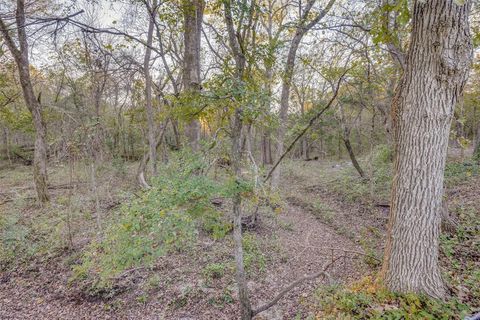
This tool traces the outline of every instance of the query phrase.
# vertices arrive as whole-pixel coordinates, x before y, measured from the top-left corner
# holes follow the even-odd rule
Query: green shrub
[[[19,219],[18,216],[12,215],[2,215],[0,218],[0,270],[1,270],[15,259],[17,255],[20,255],[22,251],[26,249],[24,245],[27,241],[27,237],[29,232],[28,228],[19,223]]]
[[[209,264],[204,268],[203,273],[203,275],[208,279],[218,279],[223,277],[225,273],[225,269],[226,269],[225,265],[221,263],[211,263],[213,264]]]
[[[393,148],[389,145],[383,144],[375,147],[372,152],[371,157],[373,163],[376,167],[381,166],[387,165],[393,162],[393,158],[394,154]]]
[[[473,176],[476,176],[480,174],[480,165],[471,159],[470,161],[460,162],[451,162],[446,164],[445,171],[445,180],[447,185],[455,185],[459,184],[463,182],[467,179]]]
[[[261,249],[257,238],[255,234],[248,232],[244,232],[242,240],[244,252],[244,262],[247,272],[252,272],[253,270],[257,270],[261,272],[265,271],[266,265],[266,258]]]
[[[204,230],[213,237],[218,238],[223,236],[230,230],[230,224],[223,216],[211,203],[212,198],[221,195],[225,195],[228,188],[218,183],[204,174],[207,164],[201,157],[187,152],[181,152],[172,156],[168,165],[163,166],[159,169],[159,173],[152,183],[152,187],[121,207],[117,220],[107,228],[103,239],[93,243],[84,254],[82,264],[75,267],[74,278],[84,278],[92,276],[97,279],[100,287],[109,285],[109,280],[125,270],[138,266],[150,266],[158,257],[173,251],[185,251],[192,247],[200,230]]]
[[[13,212],[7,215],[0,215],[0,270],[4,270],[10,266],[29,262],[34,257],[51,254],[59,250],[63,250],[66,245],[66,241],[63,234],[64,225],[61,214],[64,212],[55,212],[47,208],[43,213],[34,219],[28,218],[24,218],[20,215]]]

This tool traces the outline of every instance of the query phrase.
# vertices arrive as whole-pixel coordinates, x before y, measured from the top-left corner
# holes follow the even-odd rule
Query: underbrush
[[[463,162],[450,162],[446,164],[445,171],[445,182],[447,187],[456,185],[460,184],[464,182],[471,177],[480,175],[480,164],[471,159]]]
[[[215,239],[223,238],[231,229],[230,219],[217,207],[211,202],[214,198],[227,199],[236,192],[248,193],[250,189],[247,184],[237,183],[229,180],[220,182],[210,177],[206,172],[209,167],[207,162],[200,156],[185,152],[181,152],[172,156],[168,164],[160,167],[158,175],[154,180],[151,187],[123,205],[101,239],[93,242],[83,255],[82,263],[74,267],[74,280],[88,280],[93,293],[111,285],[114,278],[129,268],[152,266],[158,257],[174,252],[187,252],[193,249],[200,233]]]
[[[327,185],[329,189],[342,196],[346,201],[353,202],[358,201],[376,203],[383,203],[388,200],[390,192],[390,188],[392,177],[392,166],[393,152],[390,146],[384,145],[379,145],[369,154],[359,161],[367,176],[367,179],[362,179],[354,168],[351,166],[341,168],[335,175],[335,179],[330,179]]]
[[[32,176],[31,167],[26,166],[12,165],[10,170],[1,171],[2,184],[7,187],[3,202],[0,206],[0,271],[8,269],[27,266],[33,263],[66,253],[69,255],[84,246],[86,240],[98,231],[95,221],[94,203],[95,195],[91,190],[88,171],[84,170],[83,162],[76,165],[76,172],[74,176],[70,175],[68,166],[58,165],[49,168],[49,175],[51,202],[42,206],[36,203],[34,189],[31,183]],[[101,185],[97,190],[97,195],[100,200],[102,220],[109,207],[117,205],[119,189],[124,187],[121,180],[112,178],[118,173],[105,167],[98,175]],[[115,185],[118,189],[112,189],[110,185]]]
[[[374,203],[387,203],[390,196],[391,186],[393,175],[393,150],[388,145],[378,145],[373,152],[360,160],[362,167],[366,173],[368,179],[362,179],[352,166],[342,167],[340,170],[329,175],[326,183],[329,189],[342,196],[346,201],[353,202],[358,201]],[[480,175],[480,165],[472,159],[461,162],[447,162],[444,175],[446,188],[461,184],[471,177]]]
[[[9,213],[4,215],[0,215],[0,271],[21,266],[27,265],[34,260],[44,260],[73,248],[72,241],[75,233],[79,233],[78,221],[87,219],[77,207],[60,203],[53,203],[43,208],[38,208],[26,201],[22,200],[16,200],[8,206]]]
[[[389,291],[380,286],[369,276],[347,287],[335,286],[321,289],[316,292],[315,299],[315,308],[318,319],[342,319],[347,320],[362,319],[420,319],[424,320],[431,319],[463,319],[473,311],[469,307],[455,299],[451,299],[445,302],[424,296],[411,293],[407,294],[397,294]]]
[[[441,239],[441,247],[442,257],[441,261],[445,271],[444,276],[453,292],[462,302],[467,303],[473,307],[480,308],[480,226],[478,223],[480,218],[479,213],[474,210],[476,208],[460,206],[455,209],[455,215],[460,219],[460,225],[455,234],[442,234]]]
[[[0,216],[0,271],[4,270],[15,264],[21,264],[27,262],[36,256],[53,254],[56,251],[64,247],[59,233],[61,228],[62,222],[50,215],[41,219],[36,219],[34,223],[26,219],[15,213]]]

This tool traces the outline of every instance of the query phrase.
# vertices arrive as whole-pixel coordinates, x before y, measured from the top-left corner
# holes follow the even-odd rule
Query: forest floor
[[[80,253],[96,236],[95,200],[99,200],[102,223],[106,223],[125,199],[127,194],[136,192],[131,178],[134,166],[100,167],[97,194],[92,194],[87,165],[73,176],[66,166],[50,167],[52,202],[48,207],[40,208],[35,203],[29,167],[3,164],[0,168],[0,239],[3,246],[0,255],[0,319],[238,319],[238,311],[231,237],[215,240],[201,235],[194,248],[185,252],[163,256],[150,267],[132,268],[115,277],[114,286],[107,291],[88,291],[88,284],[72,280],[72,266],[79,263]],[[334,283],[347,284],[373,273],[378,268],[382,250],[385,227],[388,216],[388,188],[381,178],[370,185],[359,181],[348,162],[302,161],[291,161],[285,164],[283,187],[279,195],[281,206],[279,210],[262,210],[259,226],[244,235],[249,290],[253,306],[257,307],[270,300],[285,286],[302,276],[316,272],[333,259],[340,257],[329,270]],[[305,282],[289,293],[275,306],[255,319],[313,319],[318,314],[315,291],[329,284],[325,278]],[[473,208],[474,216],[480,213],[479,193],[480,179],[473,177],[461,185],[453,183],[448,192],[450,205]],[[467,299],[470,293],[460,285],[451,290]]]

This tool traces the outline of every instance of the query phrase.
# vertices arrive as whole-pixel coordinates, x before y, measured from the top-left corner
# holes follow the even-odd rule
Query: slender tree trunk
[[[266,64],[265,76],[266,78],[265,88],[268,96],[268,100],[265,104],[265,112],[270,115],[271,109],[272,90],[273,76],[273,62],[269,60],[265,62]],[[267,165],[272,163],[271,150],[270,146],[271,142],[271,132],[270,128],[264,127],[262,131],[262,164]],[[270,25],[269,36],[269,41],[272,42],[271,35],[271,27]]]
[[[307,160],[309,159],[308,140],[306,136],[303,136],[301,140],[301,147],[300,154],[300,158],[304,158],[302,159]],[[301,113],[302,117],[304,116],[305,112],[305,107],[304,98],[302,98],[301,107]]]
[[[233,234],[235,251],[234,253],[236,265],[236,280],[239,292],[239,297],[241,305],[242,316],[242,320],[250,320],[252,317],[251,313],[252,311],[248,294],[248,290],[245,270],[244,267],[243,248],[242,239],[242,224],[241,226],[242,210],[241,203],[242,201],[241,194],[238,190],[233,197],[233,209],[234,223]],[[241,110],[239,107],[235,112],[232,131],[232,167],[236,180],[240,179],[241,172],[241,143],[242,119]]]
[[[97,232],[100,236],[102,232],[102,223],[101,212],[100,201],[98,193],[98,186],[96,177],[97,173],[96,164],[96,157],[94,154],[91,160],[90,169],[91,180],[92,192],[94,196],[95,200],[95,216],[97,227]]]
[[[450,129],[454,108],[463,91],[472,57],[472,45],[468,20],[470,9],[470,1],[458,6],[455,0],[428,0],[414,2],[411,40],[403,77],[392,104],[396,158],[394,166],[394,177],[392,187],[390,218],[382,271],[381,275],[387,287],[394,291],[424,293],[432,297],[443,298],[446,294],[445,286],[442,280],[438,262],[439,240],[443,190],[444,169]]]
[[[241,208],[242,197],[240,190],[236,190],[233,199],[233,227],[234,253],[236,265],[236,279],[240,302],[241,320],[252,320],[252,310],[248,292],[247,280],[244,265],[242,237],[242,206]],[[235,29],[232,14],[231,0],[226,0],[223,2],[224,8],[225,22],[228,34],[228,38],[235,62],[236,69],[235,76],[240,86],[243,82],[245,76],[246,58],[239,39],[237,36],[240,31]],[[232,146],[231,152],[232,164],[232,168],[236,184],[239,185],[241,180],[242,140],[242,129],[243,123],[242,106],[237,106],[233,115],[231,132]],[[253,14],[253,5],[250,9],[250,14]]]
[[[154,115],[152,99],[152,80],[150,72],[151,48],[153,41],[153,34],[157,12],[157,0],[153,0],[152,6],[148,8],[149,14],[149,20],[147,38],[147,45],[145,49],[144,63],[143,68],[145,79],[145,91],[146,107],[148,131],[147,136],[148,136],[149,154],[150,162],[153,176],[157,174],[157,160],[156,149],[155,132]]]
[[[480,122],[477,126],[477,130],[475,138],[473,153],[473,157],[478,161],[480,161]]]
[[[143,156],[141,160],[137,169],[137,181],[142,188],[146,189],[150,187],[145,178],[145,170],[149,161],[151,161],[151,152],[146,152]],[[161,144],[164,138],[165,133],[168,123],[168,119],[161,128],[158,134],[154,139],[154,140],[155,145],[154,145],[156,152],[157,150]]]
[[[29,67],[30,67],[28,54],[29,50],[25,26],[25,15],[24,0],[17,0],[16,17],[16,26],[17,30],[19,47],[17,47],[10,35],[9,29],[0,17],[0,31],[16,63],[18,71],[23,94],[26,105],[32,115],[33,122],[35,130],[35,144],[33,166],[33,170],[34,182],[38,200],[43,203],[49,201],[48,189],[47,162],[47,146],[46,139],[47,133],[46,126],[43,119],[42,112],[42,106],[35,96],[31,79]]]
[[[205,4],[204,0],[183,0],[182,6],[184,17],[184,26],[185,30],[184,35],[184,59],[183,82],[185,92],[189,94],[194,95],[200,91],[201,87],[200,64],[201,34],[203,15]],[[186,135],[193,150],[198,150],[201,130],[199,119],[192,119],[187,126]]]
[[[9,131],[7,127],[4,127],[3,130],[4,134],[4,138],[5,150],[9,164],[12,164],[11,155],[9,139]]]
[[[261,140],[261,145],[262,165],[266,166],[264,165],[272,164],[271,152],[270,143],[270,134],[267,128],[264,128],[262,133]]]

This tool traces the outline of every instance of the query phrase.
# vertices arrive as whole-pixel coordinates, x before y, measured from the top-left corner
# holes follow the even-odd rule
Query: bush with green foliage
[[[211,178],[205,173],[208,167],[207,162],[201,156],[185,151],[172,155],[168,164],[161,166],[150,188],[126,204],[120,209],[118,217],[105,232],[103,239],[91,244],[84,254],[82,264],[75,267],[75,278],[92,277],[98,281],[97,285],[103,286],[108,285],[111,279],[125,270],[139,266],[148,266],[154,263],[155,259],[170,252],[187,251],[192,248],[199,233],[203,231],[213,238],[223,238],[231,228],[231,224],[217,208],[211,203],[211,199],[219,196],[228,197],[235,191],[229,181],[221,183]]]
[[[387,145],[378,145],[373,149],[371,153],[364,158],[360,159],[360,164],[367,174],[368,180],[362,179],[353,167],[349,167],[341,170],[336,178],[331,180],[328,184],[330,189],[343,196],[346,201],[363,201],[368,200],[374,202],[379,202],[388,201],[392,177],[392,168],[393,152],[391,147]]]
[[[211,263],[206,266],[203,270],[203,274],[206,279],[218,279],[223,277],[225,273],[225,269],[226,269],[225,265],[221,263]]]
[[[459,184],[463,182],[470,177],[475,176],[480,174],[480,164],[476,163],[473,159],[463,162],[450,162],[446,164],[445,171],[445,181],[447,185],[455,185]]]
[[[244,252],[244,260],[245,268],[248,273],[252,272],[254,270],[261,272],[265,271],[267,261],[266,257],[262,251],[260,245],[259,240],[256,235],[250,232],[244,232],[242,241]]]

